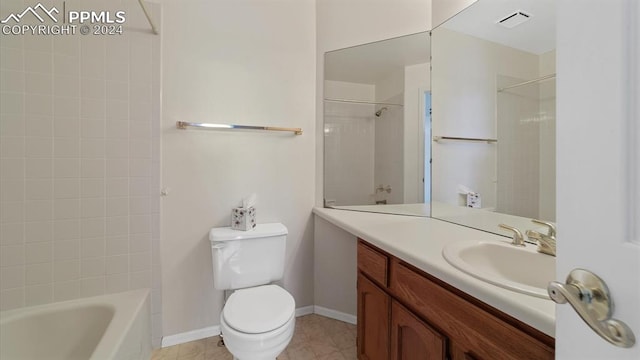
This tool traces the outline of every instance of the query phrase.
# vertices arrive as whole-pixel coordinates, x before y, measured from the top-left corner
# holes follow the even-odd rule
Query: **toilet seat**
[[[222,314],[227,325],[237,331],[248,334],[258,334],[272,331],[286,324],[292,317],[295,312],[295,302],[292,296],[287,291],[280,287],[275,285],[265,285],[235,291],[228,299],[224,307]]]

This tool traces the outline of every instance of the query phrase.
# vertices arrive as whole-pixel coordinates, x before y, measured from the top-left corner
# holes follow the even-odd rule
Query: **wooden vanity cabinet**
[[[427,360],[495,360],[503,359],[522,360],[541,360],[554,358],[554,339],[416,268],[359,239],[358,244],[358,335],[357,339],[358,359]]]

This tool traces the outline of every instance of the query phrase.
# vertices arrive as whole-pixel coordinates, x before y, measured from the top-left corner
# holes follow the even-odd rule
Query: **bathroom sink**
[[[451,243],[443,248],[443,256],[451,265],[464,272],[479,279],[504,288],[518,292],[542,298],[549,298],[547,291],[547,283],[555,280],[555,257],[538,253],[534,245],[528,244],[524,247],[515,246],[505,242],[491,241],[468,240]]]

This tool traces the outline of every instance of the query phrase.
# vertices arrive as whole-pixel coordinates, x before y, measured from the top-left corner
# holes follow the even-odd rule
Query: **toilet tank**
[[[214,285],[215,290],[230,290],[267,284],[282,278],[284,271],[287,228],[282,223],[272,223],[268,224],[259,224],[252,230],[246,231],[234,230],[229,227],[211,229],[209,235],[211,243]]]

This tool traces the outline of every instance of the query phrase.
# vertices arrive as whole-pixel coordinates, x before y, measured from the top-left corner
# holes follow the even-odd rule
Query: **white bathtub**
[[[120,293],[68,301],[0,312],[0,359],[5,360],[100,360],[105,359],[130,360],[149,359],[151,354],[150,296],[148,288]]]

